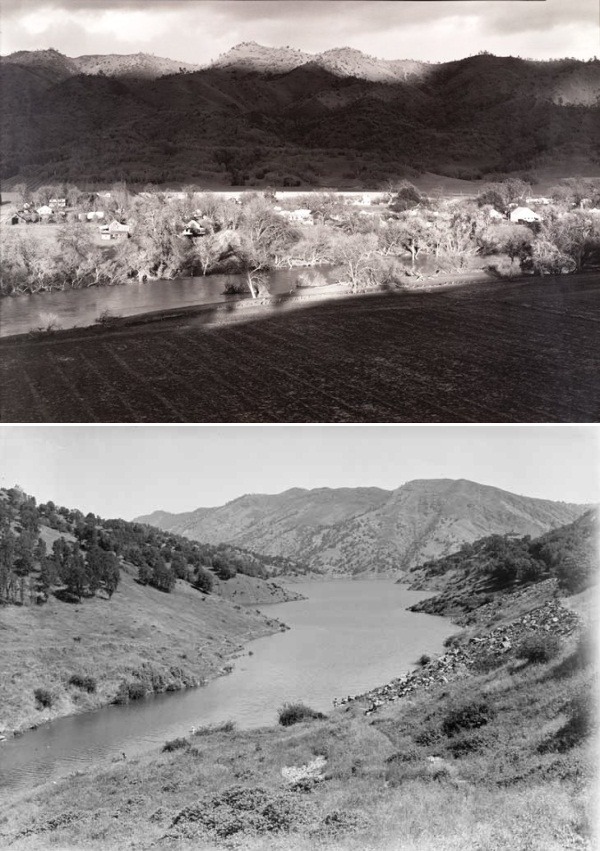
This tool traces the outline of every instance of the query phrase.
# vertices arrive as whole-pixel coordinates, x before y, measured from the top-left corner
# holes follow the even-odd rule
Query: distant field
[[[411,293],[395,296],[354,297],[233,325],[207,329],[192,316],[126,328],[67,332],[44,338],[6,342],[0,345],[1,420],[5,422],[594,422],[600,420],[600,367],[598,353],[598,330],[600,319],[600,279],[593,273],[576,276],[467,286],[435,293]]]
[[[54,223],[38,223],[11,225],[6,219],[10,220],[10,214],[5,215],[5,208],[2,213],[2,227],[10,230],[10,235],[16,234],[28,238],[32,237],[50,246],[56,246],[59,233],[64,224]],[[115,244],[101,239],[101,237],[98,223],[86,225],[88,232],[92,237],[95,244],[101,247],[110,247]]]

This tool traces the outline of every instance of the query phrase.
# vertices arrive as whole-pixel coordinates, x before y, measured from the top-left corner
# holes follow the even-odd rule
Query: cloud
[[[440,61],[485,50],[541,58],[565,55],[588,58],[597,51],[598,15],[597,0],[441,0],[245,0],[3,0],[2,52],[52,46],[68,54],[148,51],[176,59],[204,63],[240,41],[253,40],[273,46],[289,45],[311,52],[347,45],[384,58],[416,58]]]

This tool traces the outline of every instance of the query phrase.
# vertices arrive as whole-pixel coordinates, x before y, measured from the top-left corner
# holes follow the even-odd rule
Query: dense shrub
[[[145,684],[141,682],[130,682],[122,681],[112,702],[113,704],[120,705],[126,704],[131,700],[136,700],[144,698],[146,695],[148,690]]]
[[[418,664],[423,667],[430,663],[432,661],[432,657],[427,654],[423,654],[419,657],[418,662]]]
[[[166,741],[162,748],[162,752],[172,752],[179,749],[187,749],[190,745],[189,741],[186,738],[181,737]]]
[[[194,736],[201,737],[223,732],[228,733],[235,731],[236,727],[235,722],[230,720],[219,724],[206,726],[198,728],[194,730]]]
[[[34,692],[35,699],[41,708],[49,708],[53,705],[54,701],[53,696],[49,690],[44,688],[36,688]]]
[[[493,274],[500,278],[508,278],[508,279],[519,276],[522,273],[520,260],[516,258],[512,259],[506,256],[502,256],[491,260],[486,268]]]
[[[555,635],[543,634],[534,634],[523,639],[517,647],[515,651],[516,658],[525,659],[528,663],[536,664],[547,663],[558,655],[561,646],[559,638]]]
[[[279,724],[283,726],[290,726],[294,724],[309,720],[322,719],[326,717],[323,713],[312,709],[300,703],[293,704],[287,703],[279,710],[278,716]]]
[[[127,683],[124,681],[122,681],[119,686],[117,690],[116,694],[112,701],[113,704],[118,705],[122,705],[127,704],[129,700],[128,689]]]
[[[93,676],[77,674],[73,674],[69,679],[69,684],[88,692],[93,694],[96,690],[96,681]]]
[[[274,794],[266,789],[258,787],[233,786],[210,798],[201,800],[199,804],[186,807],[175,816],[172,826],[178,826],[179,830],[187,831],[189,824],[195,836],[198,829],[202,829],[221,839],[226,839],[240,833],[249,832],[263,835],[270,832],[287,832],[314,822],[316,813],[313,805],[292,793]]]
[[[485,746],[485,738],[477,733],[467,732],[466,734],[458,735],[448,744],[447,749],[454,757],[459,759],[473,753],[480,752]]]
[[[467,702],[450,709],[446,714],[442,722],[442,731],[446,737],[451,737],[464,730],[477,729],[487,724],[493,716],[493,712],[487,701],[480,699]]]
[[[137,700],[146,697],[147,689],[144,683],[140,682],[133,682],[128,684],[127,688],[129,700]]]

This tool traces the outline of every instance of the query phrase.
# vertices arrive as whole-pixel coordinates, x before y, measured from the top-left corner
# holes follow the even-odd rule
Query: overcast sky
[[[598,54],[599,0],[390,0],[217,0],[2,0],[1,53],[52,47],[68,55],[146,52],[203,65],[241,41],[254,41],[271,46],[290,46],[316,53],[333,47],[350,46],[382,58],[410,58],[431,61],[456,59],[485,50],[501,55],[516,55],[540,59],[568,56],[586,59]]]
[[[529,496],[574,502],[600,502],[600,428],[571,426],[244,426],[24,426],[5,426],[0,429],[0,487],[19,485],[42,502],[52,499],[58,504],[107,517],[132,518],[159,508],[177,512],[204,506],[218,505],[247,493],[277,493],[289,488],[377,486],[391,490],[415,478],[465,478]]]

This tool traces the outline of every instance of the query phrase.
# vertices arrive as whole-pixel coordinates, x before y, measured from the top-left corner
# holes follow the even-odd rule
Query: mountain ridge
[[[155,512],[136,518],[137,522],[145,523],[195,539],[201,538],[212,543],[231,543],[258,552],[292,558],[307,564],[313,570],[328,573],[390,572],[409,569],[422,561],[446,555],[486,534],[505,533],[538,535],[572,521],[589,507],[516,495],[501,489],[464,480],[441,479],[409,481],[392,491],[376,488],[319,488],[311,490],[289,489],[279,494],[260,494],[244,495],[221,506],[182,513]]]
[[[315,54],[243,43],[208,65],[198,66],[144,54],[66,57],[54,50],[21,52],[0,58],[3,122],[0,142],[2,179],[38,180],[54,179],[92,182],[122,180],[137,183],[198,180],[206,185],[288,186],[377,185],[423,170],[471,180],[499,172],[513,172],[579,157],[592,164],[600,154],[597,118],[600,99],[600,61],[560,60],[541,62],[485,54],[445,63],[429,64],[406,60],[380,60],[346,47]]]

